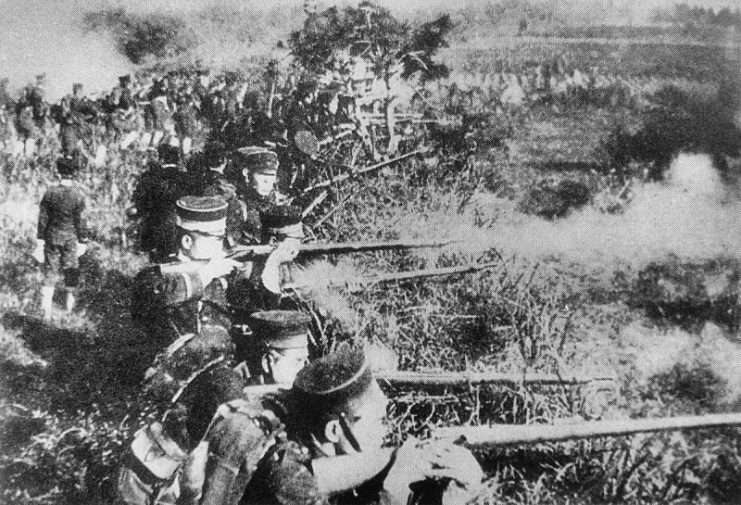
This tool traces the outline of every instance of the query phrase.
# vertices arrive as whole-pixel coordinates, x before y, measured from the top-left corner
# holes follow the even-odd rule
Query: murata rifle
[[[562,424],[548,425],[542,424],[520,425],[501,425],[466,427],[438,428],[434,433],[435,438],[448,440],[471,446],[504,446],[520,444],[530,444],[590,438],[624,436],[647,432],[655,432],[720,428],[741,426],[741,413],[729,413],[649,419],[637,419],[583,422],[572,424]]]
[[[373,285],[386,283],[428,278],[433,277],[447,276],[472,272],[492,268],[500,264],[499,261],[476,264],[469,264],[460,266],[430,269],[424,269],[401,272],[397,272],[359,278],[351,282],[329,282],[325,287],[350,287],[351,285],[356,285],[361,288]],[[290,283],[283,286],[287,289],[302,289],[314,286],[309,284],[304,284]]]
[[[362,241],[342,243],[319,243],[299,244],[298,249],[298,256],[317,255],[330,255],[380,251],[443,247],[454,242],[452,241],[428,241],[399,240],[395,241]],[[277,245],[267,244],[269,245],[235,246],[229,251],[226,257],[231,259],[240,260],[269,255],[276,249]]]
[[[439,428],[433,431],[432,443],[439,440],[452,442],[470,447],[500,447],[524,444],[534,444],[603,437],[626,436],[639,433],[741,427],[741,413],[730,413],[649,419],[635,419],[616,421],[597,421],[551,425],[540,424],[522,425],[501,425],[466,427]],[[317,479],[325,492],[336,492],[357,487],[367,481],[368,476],[386,467],[392,456],[393,449],[386,448],[364,455],[360,454],[336,456],[331,458],[319,458],[312,461],[312,468]],[[429,441],[421,441],[420,445],[426,445]]]
[[[427,152],[429,149],[424,148],[413,151],[382,162],[339,175],[329,180],[323,181],[310,186],[305,189],[304,192],[308,192],[317,189],[327,187],[332,185],[381,168],[383,167],[410,157]]]
[[[381,251],[398,250],[441,247],[451,244],[455,241],[428,241],[399,240],[395,241],[364,241],[341,243],[320,243],[298,244],[298,256],[330,255]],[[230,249],[224,257],[238,261],[248,261],[254,258],[268,256],[279,246],[276,244],[268,244],[264,245],[239,245]],[[159,268],[174,272],[197,271],[208,262],[200,261],[182,262],[161,265]]]
[[[594,386],[600,390],[606,389],[615,390],[616,382],[613,377],[603,376],[599,377],[582,375],[567,375],[535,373],[480,372],[408,371],[386,370],[375,372],[376,379],[381,387],[396,389],[427,389],[482,386],[487,385],[501,385],[512,386],[520,384],[526,385],[575,386]],[[246,386],[245,391],[255,391],[254,387],[260,387],[262,392],[276,392],[280,387],[276,385],[265,385],[261,386]]]

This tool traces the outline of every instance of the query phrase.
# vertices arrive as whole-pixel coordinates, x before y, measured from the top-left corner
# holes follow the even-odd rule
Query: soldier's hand
[[[88,246],[86,243],[78,242],[77,244],[76,251],[76,255],[78,258],[82,256],[87,252]]]
[[[420,444],[416,439],[410,439],[398,450],[395,461],[384,483],[384,488],[402,503],[406,503],[410,484],[431,479],[448,479],[455,484],[450,486],[451,496],[472,495],[479,491],[484,474],[480,466],[471,453],[465,448],[446,443],[426,443]]]
[[[204,267],[198,271],[204,286],[208,285],[213,279],[223,277],[231,273],[235,269],[239,267],[239,262],[229,258],[217,257],[210,260]]]
[[[279,264],[290,263],[297,257],[299,252],[298,245],[295,240],[286,240],[281,242],[271,254],[272,259]]]
[[[196,504],[202,495],[202,491],[206,476],[206,465],[208,460],[209,450],[209,441],[201,441],[191,453],[183,468],[180,478],[180,483],[182,498],[178,503]]]
[[[435,478],[448,478],[454,481],[464,490],[474,493],[478,491],[484,476],[483,472],[478,462],[470,451],[466,448],[448,443],[434,442],[424,449],[432,463],[433,468],[428,477]]]
[[[45,259],[44,248],[46,242],[40,239],[37,243],[36,248],[33,250],[32,255],[36,261],[40,263],[44,263]]]
[[[433,470],[432,463],[423,456],[418,446],[419,442],[413,438],[409,438],[398,450],[394,462],[384,480],[383,488],[391,494],[395,502],[400,503],[407,503],[410,492],[410,484],[423,481],[427,479],[429,473]]]

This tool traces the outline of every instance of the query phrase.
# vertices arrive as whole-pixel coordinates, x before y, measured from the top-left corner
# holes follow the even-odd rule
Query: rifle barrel
[[[346,180],[359,175],[373,171],[382,167],[407,158],[427,151],[427,149],[419,149],[388,160],[340,175],[332,179],[320,182],[306,188],[303,192],[308,192],[313,190],[330,186],[333,184]]]
[[[453,241],[419,241],[399,240],[397,241],[363,241],[343,243],[325,243],[303,244],[299,245],[299,254],[310,254],[314,255],[323,254],[343,254],[361,252],[426,248],[442,247],[451,244]]]
[[[442,247],[450,244],[455,241],[428,241],[398,240],[396,241],[361,241],[342,243],[316,243],[302,244],[298,245],[299,255],[324,255],[393,250]],[[233,259],[245,257],[267,256],[274,251],[277,246],[269,244],[267,245],[236,246],[226,256]]]
[[[521,444],[531,444],[589,438],[624,436],[646,432],[675,431],[690,429],[708,429],[741,426],[741,413],[730,413],[650,419],[635,419],[615,421],[596,421],[574,424],[552,425],[535,424],[527,425],[505,425],[441,428],[435,431],[435,435],[440,438],[464,443],[471,446],[503,446]]]
[[[491,384],[531,384],[554,385],[579,385],[588,384],[598,380],[613,380],[609,378],[598,378],[586,376],[560,376],[555,374],[533,373],[467,372],[423,371],[425,372],[393,371],[391,372],[378,372],[378,380],[397,387],[473,386]]]
[[[614,378],[602,377],[576,376],[560,376],[555,374],[483,372],[479,373],[467,372],[421,371],[416,372],[391,370],[376,372],[376,380],[382,385],[389,385],[393,387],[416,387],[422,389],[433,387],[455,387],[494,384],[528,384],[561,385],[565,386],[590,384],[596,382],[614,382]],[[253,388],[262,387],[261,392],[273,392],[279,389],[279,385],[267,385],[263,386],[248,386],[245,391],[258,391]]]
[[[423,269],[404,272],[398,272],[373,276],[362,280],[361,283],[366,284],[379,283],[440,276],[445,276],[473,272],[490,268],[497,266],[500,262],[490,262],[479,264],[471,264],[460,266],[431,269]]]

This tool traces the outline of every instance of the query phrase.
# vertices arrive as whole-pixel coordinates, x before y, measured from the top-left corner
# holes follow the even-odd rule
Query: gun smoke
[[[116,49],[111,39],[103,34],[90,34],[83,31],[80,24],[81,13],[85,8],[82,3],[61,1],[57,2],[9,0],[0,4],[0,59],[1,77],[8,77],[11,89],[18,89],[33,81],[35,76],[44,72],[47,76],[47,99],[54,102],[71,91],[72,83],[81,82],[89,92],[108,90],[117,83],[116,76],[131,72],[132,66]]]

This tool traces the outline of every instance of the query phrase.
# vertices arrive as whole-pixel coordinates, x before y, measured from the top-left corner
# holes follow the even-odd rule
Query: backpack
[[[117,504],[124,505],[175,505],[180,494],[179,479],[180,469],[190,457],[172,439],[165,434],[160,423],[156,422],[136,432],[131,446],[125,457],[124,463],[119,471],[117,482]]]

